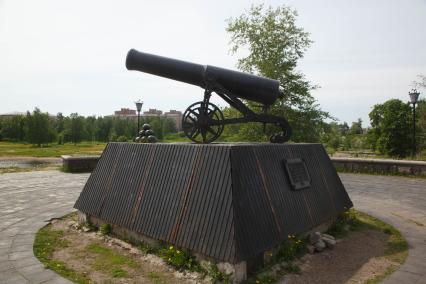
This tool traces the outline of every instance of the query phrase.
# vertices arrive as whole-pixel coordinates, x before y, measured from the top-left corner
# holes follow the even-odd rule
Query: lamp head
[[[419,95],[420,93],[415,89],[413,89],[410,93],[409,91],[410,100],[412,104],[416,104],[418,100]]]
[[[143,104],[143,102],[139,100],[135,102],[136,106],[138,112],[140,112]]]

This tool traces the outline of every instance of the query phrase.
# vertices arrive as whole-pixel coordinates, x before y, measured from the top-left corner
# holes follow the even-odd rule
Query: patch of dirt
[[[364,231],[352,232],[343,239],[338,241],[334,249],[330,250],[328,249],[322,252],[311,255],[306,255],[297,262],[301,270],[301,275],[292,274],[284,276],[278,283],[304,284],[309,283],[321,284],[346,283],[350,284],[363,283],[367,280],[384,273],[389,268],[399,264],[394,263],[383,257],[386,249],[386,238],[389,236],[380,231],[374,230],[362,230]]]
[[[66,247],[57,249],[53,254],[53,259],[65,263],[67,267],[72,269],[80,274],[85,275],[95,283],[210,283],[210,278],[203,279],[203,276],[197,273],[182,273],[177,271],[172,267],[166,264],[160,257],[150,254],[145,254],[138,249],[120,240],[102,235],[98,232],[85,232],[77,228],[77,224],[74,216],[63,219],[55,219],[51,221],[52,226],[52,230],[60,230],[64,231],[65,235],[63,239],[69,244]],[[117,260],[121,264],[117,265],[102,267],[102,256],[88,248],[93,245],[112,250]],[[117,271],[122,274],[114,277],[113,270]],[[114,263],[114,259],[113,261],[108,264]]]
[[[102,235],[98,232],[85,232],[77,228],[76,216],[75,214],[63,219],[51,219],[52,230],[61,230],[65,232],[65,240],[69,243],[66,247],[56,250],[53,255],[54,259],[64,262],[67,266],[80,274],[85,275],[95,283],[211,283],[211,279],[196,273],[185,273],[179,272],[167,264],[158,256],[151,254],[146,254],[129,244],[121,240]],[[386,247],[386,241],[389,236],[378,230],[363,230],[361,231],[351,232],[343,239],[337,241],[334,249],[327,249],[320,253],[308,254],[295,262],[300,268],[300,274],[288,274],[281,278],[278,283],[304,284],[309,283],[321,284],[346,283],[351,284],[362,283],[384,273],[388,269],[399,265],[384,258]],[[99,255],[87,248],[94,244],[111,250],[129,260],[118,266],[99,268]],[[119,268],[124,275],[113,276],[112,271],[114,267]]]

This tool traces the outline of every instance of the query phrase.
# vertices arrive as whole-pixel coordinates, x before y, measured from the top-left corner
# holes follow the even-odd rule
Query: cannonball
[[[143,143],[147,143],[148,139],[147,138],[149,137],[145,136],[143,136],[140,138],[140,142]]]
[[[140,130],[139,133],[139,137],[144,136],[145,135],[145,131],[144,130]]]
[[[158,140],[157,139],[155,136],[151,135],[149,137],[148,135],[147,141],[148,139],[148,143],[154,143]]]
[[[151,129],[151,126],[148,124],[143,124],[142,128],[144,129],[142,130],[147,130]]]
[[[135,140],[136,143],[139,143],[140,141],[140,137],[136,137]]]
[[[150,129],[145,131],[145,136],[149,136],[154,135],[154,134],[153,130]]]

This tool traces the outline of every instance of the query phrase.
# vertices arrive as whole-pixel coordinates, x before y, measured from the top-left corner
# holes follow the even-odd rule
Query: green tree
[[[422,75],[418,75],[419,80],[418,81],[414,81],[413,84],[415,88],[422,88],[426,90],[426,76]]]
[[[418,149],[421,151],[422,150],[426,150],[426,101],[424,98],[419,100],[416,109],[417,140]],[[426,76],[422,75],[418,75],[418,81],[414,81],[414,87],[423,90],[423,97],[426,93]]]
[[[66,119],[64,123],[65,130],[64,131],[64,137],[66,141],[70,141],[75,144],[76,144],[82,141],[85,136],[85,122],[84,117],[81,116],[76,113],[72,113],[69,118]]]
[[[421,150],[425,151],[426,149],[426,100],[421,100],[418,105],[418,129],[419,127],[418,136],[418,146],[419,144]]]
[[[339,147],[342,142],[342,136],[340,130],[340,126],[339,124],[335,122],[330,122],[332,123],[324,123],[323,130],[320,141],[328,150],[330,153],[330,149],[334,151],[338,150]]]
[[[96,121],[96,117],[94,116],[90,116],[85,118],[85,131],[86,137],[84,138],[85,140],[94,142],[96,139],[96,126],[97,128]]]
[[[26,121],[26,117],[22,115],[16,115],[16,116],[5,118],[2,119],[0,133],[1,131],[1,136],[0,134],[1,139],[3,139],[15,141],[23,141],[25,138],[26,131],[25,130]]]
[[[113,119],[113,132],[115,137],[126,136],[127,121],[123,118],[117,117]]]
[[[161,140],[162,138],[163,140],[163,119],[158,117],[153,117],[155,118],[151,118],[148,123],[151,125],[152,129],[153,130],[156,137]]]
[[[26,123],[26,129],[27,129],[26,133],[27,141],[40,147],[43,143],[44,144],[52,142],[55,138],[55,132],[50,122],[48,113],[42,113],[39,108],[35,108],[32,113],[27,112]]]
[[[137,128],[137,124],[134,119],[129,118],[115,117],[112,120],[111,140],[113,141],[117,141],[118,137],[122,137],[121,140],[125,140],[123,138],[124,136],[126,141],[132,139],[136,136]]]
[[[418,103],[416,107],[416,126],[417,142],[418,150],[423,151],[421,150],[426,150],[426,100],[423,99],[418,101]]]
[[[55,129],[57,133],[62,133],[64,130],[64,117],[62,113],[60,111],[58,114],[57,112],[55,124]]]
[[[352,122],[351,129],[350,127],[349,133],[353,135],[363,134],[362,124],[362,120],[360,117],[356,122]]]
[[[410,153],[411,147],[411,109],[408,103],[405,103],[397,99],[391,99],[382,104],[376,104],[370,114],[369,113],[371,128],[368,133],[368,141],[373,150],[378,150],[380,153],[392,156],[405,157]]]
[[[163,136],[164,135],[171,133],[176,133],[177,131],[176,124],[174,120],[170,118],[163,118],[162,129]]]
[[[98,141],[102,141],[107,142],[109,141],[112,135],[113,126],[113,122],[111,117],[98,117],[96,123],[96,138]]]
[[[238,59],[238,68],[244,71],[271,78],[279,81],[284,90],[284,97],[276,101],[269,109],[272,114],[286,117],[293,129],[292,141],[307,141],[314,142],[319,140],[324,118],[329,117],[328,113],[321,111],[317,103],[309,92],[316,87],[305,79],[304,75],[296,70],[297,62],[303,57],[304,53],[312,42],[309,38],[309,34],[296,25],[297,12],[289,7],[281,6],[275,9],[270,7],[266,8],[262,5],[252,6],[250,10],[235,19],[229,19],[227,30],[231,36],[231,52],[235,53],[240,50],[248,51],[248,56]],[[262,125],[255,124],[243,125],[239,128],[239,135],[249,139],[263,137],[262,130]],[[267,126],[267,133],[277,130],[273,127]],[[247,103],[253,107],[253,103]]]
[[[342,124],[337,125],[339,126],[340,134],[343,136],[347,135],[349,133],[350,129],[347,123],[345,122]]]

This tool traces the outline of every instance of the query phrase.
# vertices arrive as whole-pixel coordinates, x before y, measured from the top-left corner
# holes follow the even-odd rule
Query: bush
[[[172,246],[169,246],[169,248],[163,248],[159,250],[159,255],[169,264],[173,266],[177,269],[180,270],[187,269],[191,271],[198,271],[201,269],[195,259],[189,252],[176,249]]]
[[[104,224],[100,226],[100,231],[102,235],[109,235],[111,233],[112,229],[111,225],[109,224]]]
[[[211,264],[207,269],[207,273],[212,279],[214,284],[215,283],[231,283],[231,278],[232,274],[226,274],[220,271],[217,265],[215,264]]]
[[[118,142],[127,142],[128,141],[127,137],[122,135],[123,136],[119,136],[116,140]]]
[[[354,209],[350,209],[340,214],[337,219],[333,224],[327,231],[327,233],[336,237],[342,236],[343,235],[349,230],[353,230],[360,226],[360,222],[356,216],[356,212]]]
[[[306,252],[306,245],[305,241],[298,238],[294,235],[289,235],[287,240],[283,241],[280,246],[276,255],[277,262],[278,261],[291,261],[295,259],[296,257],[300,256]]]
[[[139,246],[139,249],[145,254],[149,254],[153,253],[154,254],[158,253],[159,249],[151,246],[152,245],[147,244],[142,242]]]

